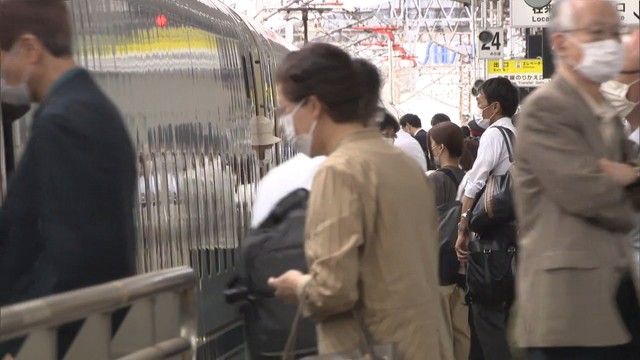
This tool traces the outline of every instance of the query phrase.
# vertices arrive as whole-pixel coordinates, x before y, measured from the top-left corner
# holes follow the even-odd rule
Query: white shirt
[[[277,203],[293,191],[302,188],[310,190],[315,174],[320,166],[326,158],[325,156],[320,156],[312,158],[300,153],[294,157],[272,169],[259,183],[252,212],[251,227],[256,229],[267,218]]]
[[[404,151],[408,155],[412,158],[416,160],[421,167],[424,172],[427,172],[427,167],[426,158],[424,153],[418,141],[412,136],[406,132],[401,130],[395,135],[397,136],[395,140],[394,145]]]
[[[478,151],[478,156],[474,163],[473,167],[469,172],[468,181],[465,187],[465,196],[471,198],[475,198],[478,192],[480,192],[486,183],[488,177],[491,172],[497,175],[502,175],[507,173],[511,166],[508,155],[508,151],[502,134],[500,130],[495,127],[500,126],[504,127],[512,131],[516,135],[516,130],[510,118],[503,117],[490,126],[483,134],[480,139]]]

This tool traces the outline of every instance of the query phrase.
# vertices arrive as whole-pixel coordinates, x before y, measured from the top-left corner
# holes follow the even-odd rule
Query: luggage
[[[276,277],[289,270],[293,269],[308,272],[304,250],[304,228],[309,191],[298,188],[280,201],[260,227],[251,231],[241,246],[242,258],[241,278],[235,279],[226,292],[228,303],[242,302],[241,310],[244,315],[249,351],[253,360],[264,359],[280,359],[285,347],[291,326],[297,311],[296,305],[287,304],[274,297],[274,291],[267,283],[269,277]],[[309,318],[301,320],[294,353],[298,356],[311,355],[317,352],[315,325]]]

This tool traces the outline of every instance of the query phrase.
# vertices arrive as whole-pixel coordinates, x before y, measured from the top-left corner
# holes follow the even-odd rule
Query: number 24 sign
[[[485,30],[493,36],[490,41],[483,43],[478,36],[476,40],[476,47],[479,59],[502,59],[504,55],[504,28],[490,28]],[[489,39],[488,35],[485,40],[485,41]]]

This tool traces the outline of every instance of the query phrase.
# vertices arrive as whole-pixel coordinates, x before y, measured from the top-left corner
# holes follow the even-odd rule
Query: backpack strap
[[[308,200],[309,192],[308,190],[301,188],[295,190],[279,201],[266,219],[260,226],[260,228],[269,228],[277,225],[284,220],[289,212],[294,209],[299,208],[302,206],[306,206],[306,201]]]
[[[512,164],[514,162],[513,155],[512,144],[514,136],[513,132],[509,129],[505,127],[501,126],[496,126],[496,127],[501,133],[503,137],[508,152],[509,160]]]
[[[456,188],[460,186],[461,180],[458,180],[452,170],[445,168],[441,168],[436,170],[439,171],[443,173],[455,184]]]

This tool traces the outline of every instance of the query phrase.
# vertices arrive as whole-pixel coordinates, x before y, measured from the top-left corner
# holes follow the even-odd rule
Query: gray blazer
[[[625,140],[621,121],[615,122],[613,136],[616,151],[607,151],[600,128],[601,118],[594,113],[579,92],[564,78],[557,76],[550,83],[533,93],[523,105],[518,127],[519,137],[516,147],[515,195],[520,231],[520,251],[517,283],[518,307],[516,323],[516,337],[522,347],[591,346],[605,346],[622,344],[630,340],[616,306],[615,297],[621,274],[628,270],[630,253],[628,235],[633,226],[633,212],[629,194],[598,170],[597,161],[600,157],[621,162],[630,156]]]

